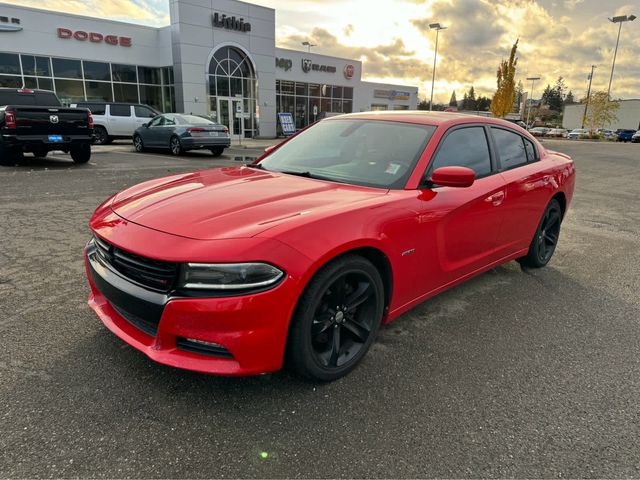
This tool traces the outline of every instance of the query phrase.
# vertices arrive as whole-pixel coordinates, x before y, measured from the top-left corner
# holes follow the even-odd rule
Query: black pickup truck
[[[0,88],[0,164],[13,165],[21,158],[24,152],[30,152],[36,157],[45,157],[48,152],[56,150],[70,153],[74,163],[87,163],[91,156],[91,144],[93,140],[93,120],[91,112],[85,108],[64,108],[55,94],[51,91],[4,88]]]

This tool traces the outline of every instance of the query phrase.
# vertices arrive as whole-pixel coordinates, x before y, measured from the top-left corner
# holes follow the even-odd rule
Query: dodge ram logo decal
[[[56,115],[51,115],[50,118],[50,122],[54,124],[60,123],[59,122],[59,117]]]

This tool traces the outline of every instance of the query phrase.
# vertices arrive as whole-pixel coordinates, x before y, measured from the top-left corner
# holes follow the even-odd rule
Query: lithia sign
[[[213,26],[219,28],[223,28],[229,30],[241,32],[251,32],[251,24],[244,21],[244,18],[236,18],[235,16],[229,17],[224,14],[214,13],[212,17],[212,22]]]

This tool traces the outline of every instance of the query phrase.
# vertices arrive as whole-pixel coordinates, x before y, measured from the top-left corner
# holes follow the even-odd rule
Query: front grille
[[[111,305],[116,311],[116,312],[132,325],[142,331],[148,335],[155,337],[157,335],[158,325],[156,322],[142,318],[112,304]]]
[[[101,261],[110,266],[126,278],[146,287],[165,292],[169,291],[175,284],[178,271],[178,264],[174,263],[154,260],[132,254],[116,247],[95,236],[94,237],[97,254]]]

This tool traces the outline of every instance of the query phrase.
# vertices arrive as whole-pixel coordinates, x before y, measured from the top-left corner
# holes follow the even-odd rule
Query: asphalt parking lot
[[[81,252],[89,235],[87,221],[94,208],[110,194],[141,181],[176,172],[238,163],[261,153],[256,149],[234,149],[219,160],[199,151],[177,159],[163,153],[134,154],[128,145],[101,147],[87,166],[74,166],[63,156],[0,169],[0,339],[0,477],[181,477],[354,477],[640,477],[640,145],[558,141],[548,140],[546,145],[574,156],[578,173],[577,190],[554,258],[546,269],[523,272],[515,262],[503,265],[416,308],[384,328],[362,365],[346,378],[326,386],[302,382],[286,373],[243,379],[210,377],[156,365],[107,331],[86,304],[88,293]]]

